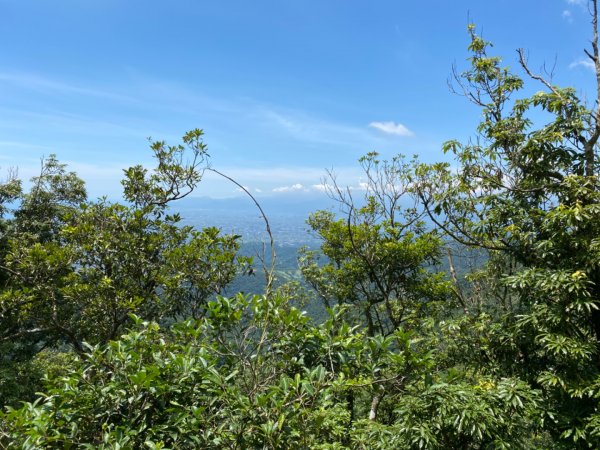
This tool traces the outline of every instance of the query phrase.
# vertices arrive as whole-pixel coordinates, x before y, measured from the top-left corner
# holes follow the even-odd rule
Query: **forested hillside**
[[[598,149],[600,134],[600,95],[588,104],[579,97],[577,87],[559,87],[530,68],[522,51],[517,69],[510,69],[470,24],[468,67],[457,69],[453,87],[481,112],[481,121],[468,142],[449,140],[442,149],[453,161],[430,164],[400,155],[387,161],[372,151],[360,160],[365,190],[345,188],[332,173],[324,184],[336,208],[314,212],[306,220],[316,244],[294,254],[270,241],[268,215],[265,219],[265,245],[241,253],[242,237],[213,227],[197,229],[174,212],[178,200],[188,196],[212,167],[201,129],[187,132],[181,144],[151,143],[155,167],[134,166],[123,172],[123,203],[88,199],[83,181],[51,155],[27,190],[15,175],[0,185],[0,448],[201,449],[551,449],[600,448],[600,188]],[[600,82],[596,0],[592,2],[593,35],[588,55]]]

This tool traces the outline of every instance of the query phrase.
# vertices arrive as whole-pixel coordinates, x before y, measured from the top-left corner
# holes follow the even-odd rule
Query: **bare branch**
[[[376,420],[378,408],[381,401],[385,392],[383,389],[380,388],[376,390],[378,391],[373,397],[369,414],[369,419],[370,421],[374,421]]]
[[[596,90],[597,94],[594,115],[594,124],[588,140],[584,142],[585,176],[594,176],[595,157],[594,148],[600,136],[600,60],[598,40],[598,15],[597,0],[592,0],[590,12],[592,16],[593,37],[592,41],[593,57],[586,51],[588,55],[594,63],[596,79]]]
[[[229,180],[237,186],[247,194],[258,208],[264,222],[269,239],[271,254],[270,268],[267,268],[266,262],[264,258],[262,259],[266,282],[265,294],[269,296],[272,291],[274,279],[276,258],[275,244],[269,221],[265,213],[260,204],[252,194],[242,185],[234,179],[215,169],[209,167],[207,170],[211,171]]]
[[[517,50],[519,57],[519,61],[521,66],[525,71],[529,77],[544,84],[551,92],[558,96],[562,98],[562,96],[559,91],[556,90],[551,84],[551,83],[541,76],[533,73],[528,66],[524,51],[522,48]]]
[[[453,260],[452,252],[450,248],[448,248],[447,251],[450,272],[454,285],[454,291],[464,311],[465,315],[469,315],[469,312],[462,289],[458,281],[457,273],[455,267]]]

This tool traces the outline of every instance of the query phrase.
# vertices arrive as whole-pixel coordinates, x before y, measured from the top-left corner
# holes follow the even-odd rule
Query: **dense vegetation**
[[[262,271],[248,258],[239,256],[240,238],[212,228],[200,230],[181,225],[178,214],[169,214],[168,205],[194,190],[208,159],[200,129],[189,132],[181,145],[152,144],[158,166],[151,171],[138,166],[127,170],[123,181],[125,204],[87,200],[83,181],[50,156],[26,193],[16,177],[0,185],[0,399],[0,448],[147,448],[496,449],[600,448],[600,183],[596,145],[600,134],[600,104],[589,109],[572,88],[560,88],[531,72],[524,59],[520,60],[525,79],[503,66],[500,58],[488,55],[489,45],[470,27],[471,66],[456,78],[457,85],[483,112],[476,138],[468,143],[446,142],[444,151],[455,156],[452,163],[425,164],[400,157],[382,162],[374,152],[360,160],[368,184],[362,199],[330,178],[329,193],[339,204],[339,215],[326,210],[314,213],[307,222],[322,243],[319,250],[304,249],[298,257],[303,282],[278,283],[266,257],[264,294],[220,296],[238,274]],[[473,255],[474,266],[467,271],[454,267],[458,252]],[[301,309],[317,301],[327,312],[323,319],[310,317]],[[519,97],[526,79],[542,88],[531,97]],[[589,55],[600,75],[597,32]],[[596,2],[592,3],[596,31]]]

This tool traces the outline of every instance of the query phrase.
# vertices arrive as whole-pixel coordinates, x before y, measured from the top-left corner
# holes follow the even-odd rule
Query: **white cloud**
[[[352,191],[367,191],[371,190],[369,184],[365,182],[360,181],[356,184],[351,184],[347,186],[343,187],[346,189]]]
[[[263,190],[259,188],[252,188],[246,185],[243,185],[243,190],[241,187],[237,187],[235,190],[235,192],[242,193],[246,193],[250,192],[261,193],[263,192]]]
[[[562,17],[570,23],[574,22],[573,21],[573,19],[572,14],[570,10],[564,10],[562,13]]]
[[[587,2],[587,0],[566,0],[566,3],[571,5],[575,5],[584,6]]]
[[[231,177],[241,184],[252,188],[252,192],[256,192],[262,196],[289,194],[300,194],[321,193],[325,192],[324,188],[314,187],[327,182],[323,180],[327,172],[323,167],[294,166],[284,167],[268,167],[254,168],[234,166],[219,166],[219,170]],[[207,196],[217,198],[228,197],[232,195],[233,190],[231,182],[212,172],[207,171],[194,196]],[[356,166],[342,166],[336,167],[336,180],[342,186],[355,185],[359,182],[362,173],[360,167]],[[235,195],[241,195],[237,191]]]
[[[401,136],[407,137],[414,136],[414,133],[410,130],[404,125],[400,123],[396,123],[392,121],[385,122],[371,122],[368,127],[374,128],[383,132],[383,133]]]
[[[277,193],[288,192],[297,192],[299,191],[308,192],[308,188],[307,190],[302,184],[298,183],[297,183],[290,186],[283,186],[275,188],[272,189],[273,192],[279,192]]]
[[[569,67],[571,69],[581,66],[587,69],[594,71],[595,69],[595,65],[593,61],[586,59],[580,59],[582,60],[575,61],[570,64]]]
[[[325,193],[330,191],[333,186],[326,184],[320,183],[322,184],[315,184],[311,186],[311,188],[319,192],[321,192]]]
[[[356,184],[344,185],[340,186],[342,190],[359,191],[365,191],[369,190],[369,184],[365,182],[360,181]],[[315,184],[311,185],[311,189],[318,192],[326,193],[331,192],[334,188],[334,186],[327,183],[323,183],[319,184]]]

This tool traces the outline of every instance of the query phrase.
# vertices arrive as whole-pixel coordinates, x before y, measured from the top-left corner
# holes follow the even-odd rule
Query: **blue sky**
[[[508,65],[517,68],[515,48],[525,48],[535,70],[545,63],[555,66],[555,83],[574,86],[592,99],[593,72],[581,62],[591,34],[585,0],[434,0],[430,1],[286,0],[168,0],[0,0],[0,165],[3,173],[15,165],[24,179],[36,174],[41,156],[54,153],[87,180],[90,196],[119,195],[122,169],[137,163],[152,165],[146,137],[176,143],[189,128],[203,128],[214,167],[236,178],[259,196],[315,195],[326,168],[334,168],[343,184],[358,185],[361,177],[356,162],[361,155],[374,150],[389,158],[397,153],[416,154],[426,162],[441,159],[440,143],[452,138],[465,139],[473,133],[480,113],[463,98],[450,94],[447,83],[453,64],[466,69],[469,17]],[[233,185],[208,175],[194,195],[220,197],[240,195]]]

